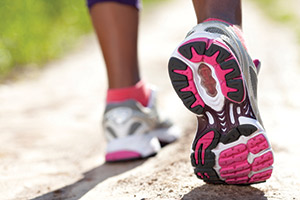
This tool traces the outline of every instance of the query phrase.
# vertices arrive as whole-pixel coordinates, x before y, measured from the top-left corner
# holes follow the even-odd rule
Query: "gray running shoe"
[[[189,33],[185,40],[175,49],[169,62],[169,73],[172,84],[175,90],[185,106],[198,117],[198,129],[192,147],[191,161],[194,171],[198,178],[210,183],[243,184],[247,184],[261,182],[266,180],[270,177],[272,172],[273,156],[272,150],[267,138],[259,113],[257,105],[257,70],[258,61],[253,62],[247,51],[237,35],[234,27],[226,23],[218,21],[209,21],[200,24],[193,28]]]
[[[161,121],[157,112],[155,104],[156,104],[156,93],[153,89],[147,107],[142,106],[138,101],[130,100],[119,103],[112,103],[107,105],[104,113],[103,124],[104,132],[108,143],[107,145],[105,158],[107,162],[112,162],[137,159],[148,157],[157,153],[163,145],[168,144],[176,140],[180,135],[180,129],[168,121]]]

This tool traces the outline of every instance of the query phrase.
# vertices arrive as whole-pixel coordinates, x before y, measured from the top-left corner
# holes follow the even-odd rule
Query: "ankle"
[[[149,87],[144,81],[141,80],[134,85],[130,87],[121,88],[113,89],[108,89],[107,94],[106,103],[111,103],[122,102],[128,100],[134,100],[140,103],[144,106],[146,107],[148,104],[151,93],[151,89]]]

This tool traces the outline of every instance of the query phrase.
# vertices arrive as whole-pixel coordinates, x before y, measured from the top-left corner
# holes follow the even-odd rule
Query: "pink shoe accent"
[[[247,146],[244,144],[240,144],[238,145],[224,151],[222,151],[221,155],[220,153],[220,158],[222,158],[231,157],[247,150]]]
[[[240,40],[244,48],[247,50],[245,39],[244,39],[242,30],[238,27],[238,26],[234,25],[233,26],[234,31]]]
[[[249,174],[251,170],[250,169],[246,169],[246,170],[237,171],[232,173],[224,174],[226,173],[221,173],[221,176],[224,178],[229,179],[227,178],[231,179],[229,178],[244,177],[249,175],[247,174]]]
[[[215,18],[209,18],[203,21],[204,22],[213,21],[217,21],[221,22],[226,23],[231,26],[233,27],[234,31],[237,35],[245,49],[247,49],[246,46],[245,40],[244,39],[242,30],[237,26],[230,23],[224,20]]]
[[[203,174],[208,178],[210,178],[210,176],[206,173]]]
[[[203,107],[205,106],[205,105],[202,99],[198,93],[193,79],[193,73],[192,71],[189,67],[185,70],[174,70],[175,73],[181,74],[186,76],[188,80],[189,86],[188,86],[185,88],[181,89],[182,92],[187,91],[191,91],[194,95],[196,99],[196,100],[191,106],[191,108],[193,108],[199,105]]]
[[[201,151],[201,160],[202,165],[204,165],[205,157],[205,151],[209,146],[212,142],[214,138],[214,133],[215,132],[211,131],[207,133],[198,140],[195,150],[195,155],[194,153],[196,162],[197,165],[199,163],[198,156],[198,152]],[[202,147],[199,151],[199,149],[202,145]]]
[[[201,177],[203,180],[205,175],[209,180],[210,176],[206,173],[204,173],[204,176],[199,172],[196,174]]]
[[[151,94],[151,90],[144,81],[141,80],[133,86],[124,88],[110,89],[107,91],[107,95],[106,102],[109,103],[120,102],[125,101],[131,99],[135,100],[139,102],[144,106],[146,107],[148,104],[149,99]]]
[[[264,181],[271,177],[272,171],[272,169],[265,171],[254,175],[250,178],[249,183],[258,182]]]
[[[252,164],[252,167],[253,171],[258,171],[271,166],[273,163],[273,156],[272,152],[267,152],[269,153],[266,153],[259,157],[255,158]]]
[[[190,40],[189,40],[183,43],[177,50],[177,52],[180,47],[185,45],[186,44],[194,42],[200,42],[198,41],[202,42],[205,42],[206,44],[206,48],[208,45],[209,47],[212,42],[213,41],[207,38],[195,38]],[[199,56],[201,56],[200,54]]]
[[[254,60],[253,61],[253,62],[257,70],[257,73],[259,73],[261,67],[261,63],[260,60],[256,59]]]
[[[219,161],[219,165],[222,167],[225,166],[223,167],[229,166],[233,164],[243,162],[246,160],[247,160],[248,153],[247,148],[245,144],[240,144],[222,152],[220,155]]]
[[[203,179],[204,178],[202,174],[200,172],[196,173]]]
[[[238,177],[240,178],[227,179],[225,182],[229,184],[243,184],[247,183],[248,179],[248,177]]]
[[[198,63],[202,62],[207,63],[213,67],[216,75],[220,84],[223,95],[228,99],[229,99],[234,102],[239,103],[229,98],[228,95],[229,92],[236,92],[237,90],[238,89],[228,87],[226,83],[226,79],[225,76],[229,73],[233,71],[233,69],[223,70],[220,65],[216,60],[219,54],[219,52],[215,53],[214,55],[210,57],[206,55],[199,55],[193,47],[191,49],[192,54],[192,58],[190,60],[191,62]],[[196,42],[205,42],[206,44],[206,50],[209,49],[210,45],[214,43],[216,45],[220,46],[230,52],[232,51],[227,47],[227,46],[222,43],[218,41],[205,38],[195,38],[197,39],[192,39],[182,44],[182,46],[189,43]],[[187,70],[174,70],[175,73],[186,75],[188,78],[190,86],[194,87],[191,85],[190,80],[193,81],[193,74],[192,70],[188,67]],[[201,101],[203,102],[203,101],[200,96],[198,97],[197,98],[198,94],[194,96],[198,100],[194,103],[192,108],[198,105],[200,105],[203,107]],[[226,61],[234,59],[237,60],[234,56],[233,52],[232,54],[231,52],[231,56],[224,61]],[[191,91],[195,94],[193,91],[196,90],[196,86],[195,88],[188,90]],[[245,99],[246,92],[244,92],[244,96],[241,102]],[[238,77],[234,79],[242,79],[241,75]],[[183,91],[188,91],[186,90],[180,90]],[[245,91],[245,87],[244,85],[244,89]],[[179,50],[178,53],[180,53]]]
[[[219,156],[219,160],[218,161],[221,168],[219,172],[220,172],[220,176],[224,179],[226,183],[231,184],[238,184],[254,182],[263,181],[270,177],[272,171],[268,170],[268,171],[253,175],[249,180],[248,176],[251,171],[256,172],[272,166],[273,162],[273,155],[271,151],[268,152],[260,156],[255,158],[252,163],[248,163],[248,156],[250,152],[256,154],[264,150],[269,148],[269,145],[264,135],[260,134],[251,139],[245,144],[239,144],[237,145],[222,151]]]
[[[106,161],[118,161],[134,159],[138,158],[142,158],[141,154],[136,152],[130,151],[117,151],[119,152],[115,152],[107,153],[105,157]]]
[[[235,173],[239,171],[249,170],[250,172],[250,164],[247,162],[243,162],[243,163],[235,165],[236,166],[224,167],[220,170],[220,174],[223,175],[221,174],[226,174]]]
[[[247,144],[250,149],[250,152],[254,154],[256,154],[263,150],[267,149],[268,147],[269,149],[269,145],[265,137],[261,134],[249,140]]]
[[[261,63],[260,60],[256,59],[254,59],[253,62],[256,67],[257,69]]]
[[[202,55],[198,55],[198,54],[192,46],[191,50],[192,54],[192,58],[189,60],[195,63],[199,62],[203,62],[204,56]]]

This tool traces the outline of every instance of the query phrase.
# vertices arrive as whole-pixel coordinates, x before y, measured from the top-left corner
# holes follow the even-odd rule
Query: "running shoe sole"
[[[135,160],[147,158],[156,155],[160,151],[162,147],[174,142],[179,138],[181,134],[181,130],[176,126],[172,125],[172,126],[165,128],[158,128],[151,131],[146,134],[142,135],[132,135],[122,138],[118,138],[108,143],[107,145],[105,158],[106,162],[118,162]]]
[[[270,144],[267,139],[264,129],[257,119],[252,109],[249,99],[246,86],[238,60],[229,45],[217,38],[203,36],[188,40],[179,46],[172,56],[169,61],[169,74],[173,87],[185,106],[198,117],[198,132],[192,145],[191,161],[196,176],[208,183],[243,184],[248,184],[262,182],[266,180],[270,177],[272,172],[273,156]]]
[[[107,145],[105,158],[106,162],[114,162],[127,161],[141,159],[149,157],[158,153],[161,148],[158,138],[150,135],[133,135],[122,138],[118,138],[108,143]]]

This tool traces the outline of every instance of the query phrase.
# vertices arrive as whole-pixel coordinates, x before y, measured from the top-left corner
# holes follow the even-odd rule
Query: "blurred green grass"
[[[285,23],[294,18],[293,13],[292,13],[287,5],[287,2],[290,0],[251,0],[257,3],[263,11],[273,19],[277,21]]]
[[[85,4],[85,0],[0,0],[0,81],[15,71],[33,65],[40,68],[45,63],[60,56],[65,52],[72,48],[78,41],[78,37],[91,31],[92,27]],[[300,40],[300,22],[299,15],[291,12],[292,0],[251,0],[258,4],[268,16],[277,21],[288,24],[297,32]],[[142,0],[146,8],[149,5],[158,4],[162,0]]]
[[[0,81],[6,78],[14,71],[18,71],[29,66],[40,67],[45,63],[60,56],[74,46],[78,41],[79,36],[83,35],[91,31],[92,28],[85,0],[1,0],[0,5]],[[161,2],[158,0],[145,0],[143,1],[146,5]]]
[[[298,37],[298,42],[300,42],[300,18],[299,9],[300,8],[296,9],[299,4],[296,3],[297,0],[250,0],[252,1],[259,5],[263,12],[267,14],[269,17],[275,21],[288,25],[294,31],[295,31]]]
[[[32,62],[38,66],[56,57],[69,48],[73,46],[74,41],[81,35],[91,30],[91,25],[84,0],[13,0],[0,0],[0,78],[7,76],[13,68],[23,67]]]

